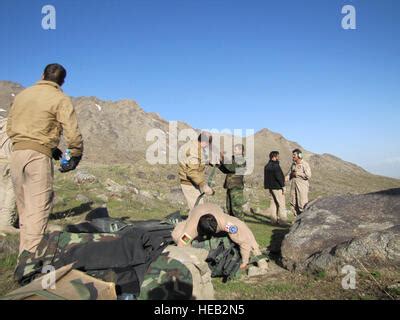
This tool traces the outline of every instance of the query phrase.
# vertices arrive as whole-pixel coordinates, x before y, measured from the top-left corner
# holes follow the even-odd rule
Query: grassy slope
[[[151,172],[146,171],[144,176],[137,177],[138,168],[133,169],[129,166],[94,166],[85,169],[98,178],[98,182],[77,186],[73,181],[74,173],[56,174],[56,203],[50,223],[65,225],[82,221],[89,210],[106,204],[103,200],[99,199],[98,195],[106,195],[108,198],[107,207],[113,217],[127,217],[137,220],[143,220],[155,218],[161,218],[177,210],[184,210],[184,206],[169,203],[161,198],[174,183],[162,177],[171,172],[159,170]],[[372,279],[370,274],[358,272],[357,290],[342,290],[341,285],[341,279],[326,279],[324,275],[308,276],[289,273],[271,262],[271,270],[268,275],[252,279],[231,281],[225,284],[219,279],[213,280],[216,291],[216,297],[222,299],[376,299],[387,298]],[[16,262],[17,254],[18,238],[9,236],[5,238],[0,238],[0,297],[16,287],[12,280],[12,273]],[[159,199],[146,197],[129,193],[115,194],[105,191],[105,182],[109,178],[124,186],[129,180],[135,182],[135,186],[140,190],[156,191],[148,185],[148,181],[163,181],[157,183]],[[265,217],[258,216],[247,217],[247,222],[254,233],[260,245],[264,247],[269,245],[274,234],[283,230],[270,225]],[[382,270],[372,272],[382,285],[391,284],[400,279],[399,273],[391,270]],[[269,201],[263,197],[254,199],[256,206],[262,209],[268,207]],[[221,204],[224,200],[224,191],[219,188],[216,197],[211,200]],[[89,202],[75,200],[78,194],[88,198]]]

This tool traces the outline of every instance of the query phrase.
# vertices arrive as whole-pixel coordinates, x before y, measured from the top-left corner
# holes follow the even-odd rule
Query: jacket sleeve
[[[285,179],[284,175],[280,166],[278,165],[275,171],[275,177],[277,182],[280,186],[283,189],[285,186]]]
[[[83,151],[83,140],[78,125],[78,123],[75,111],[71,101],[69,98],[64,98],[60,103],[57,113],[57,120],[61,125],[63,130],[63,134],[66,141],[67,146],[71,151],[72,156],[81,156]]]
[[[303,168],[302,172],[297,173],[297,176],[303,178],[301,179],[307,180],[311,178],[311,169],[308,163],[304,162],[303,163]]]
[[[242,258],[242,263],[244,264],[248,264],[250,257],[250,256],[252,249],[251,244],[247,241],[242,241],[235,235],[229,234],[229,236],[232,240],[234,242],[239,245],[240,249],[240,253]]]
[[[203,167],[199,158],[191,154],[186,165],[187,167],[187,177],[197,186],[201,187],[205,185],[205,180],[204,165]]]

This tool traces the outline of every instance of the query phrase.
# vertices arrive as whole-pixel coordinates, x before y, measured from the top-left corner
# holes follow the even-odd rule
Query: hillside
[[[120,164],[129,164],[144,173],[156,170],[176,175],[177,165],[164,165],[153,168],[145,160],[146,150],[153,142],[146,142],[146,135],[149,130],[157,128],[167,133],[169,123],[157,114],[146,112],[134,101],[130,100],[113,101],[103,101],[95,97],[72,98],[77,112],[80,127],[85,140],[85,163],[91,163],[111,165]],[[360,193],[396,187],[400,187],[400,180],[373,175],[356,165],[342,160],[332,155],[326,154],[321,155],[305,150],[305,159],[310,163],[313,173],[311,184],[311,196],[347,193]],[[284,171],[288,170],[291,160],[291,150],[297,147],[304,149],[298,143],[287,140],[280,134],[264,129],[255,134],[255,168],[253,173],[246,178],[248,196],[258,202],[262,198],[263,168],[266,162],[267,154],[273,150],[279,150],[281,154],[282,164]],[[5,117],[15,94],[21,91],[23,87],[15,83],[7,81],[0,81],[0,114]],[[149,185],[156,189],[165,183],[160,181],[167,178],[159,176],[154,181],[148,180]],[[165,180],[171,191],[179,186],[177,179]],[[178,122],[178,130],[191,127],[185,123]],[[218,185],[222,184],[223,175],[218,173],[216,180]],[[163,151],[168,155],[168,150]]]

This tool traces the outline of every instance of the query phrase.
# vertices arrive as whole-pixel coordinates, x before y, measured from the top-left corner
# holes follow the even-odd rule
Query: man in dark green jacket
[[[244,147],[241,143],[234,146],[234,154],[232,157],[232,161],[229,162],[225,161],[223,153],[221,156],[221,162],[219,168],[226,176],[224,187],[227,191],[226,205],[228,213],[229,214],[243,220],[244,216],[243,207],[245,203],[245,200],[243,192],[244,188],[244,174],[246,170],[246,162],[244,156]]]

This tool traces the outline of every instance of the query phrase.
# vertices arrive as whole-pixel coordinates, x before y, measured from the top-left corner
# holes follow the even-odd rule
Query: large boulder
[[[365,267],[400,266],[400,188],[361,195],[347,195],[331,197],[320,199],[311,204],[307,209],[297,220],[283,240],[281,248],[283,266],[292,271],[305,272],[318,272],[323,271],[329,274],[336,274],[341,272],[341,268],[347,264],[360,268]]]

